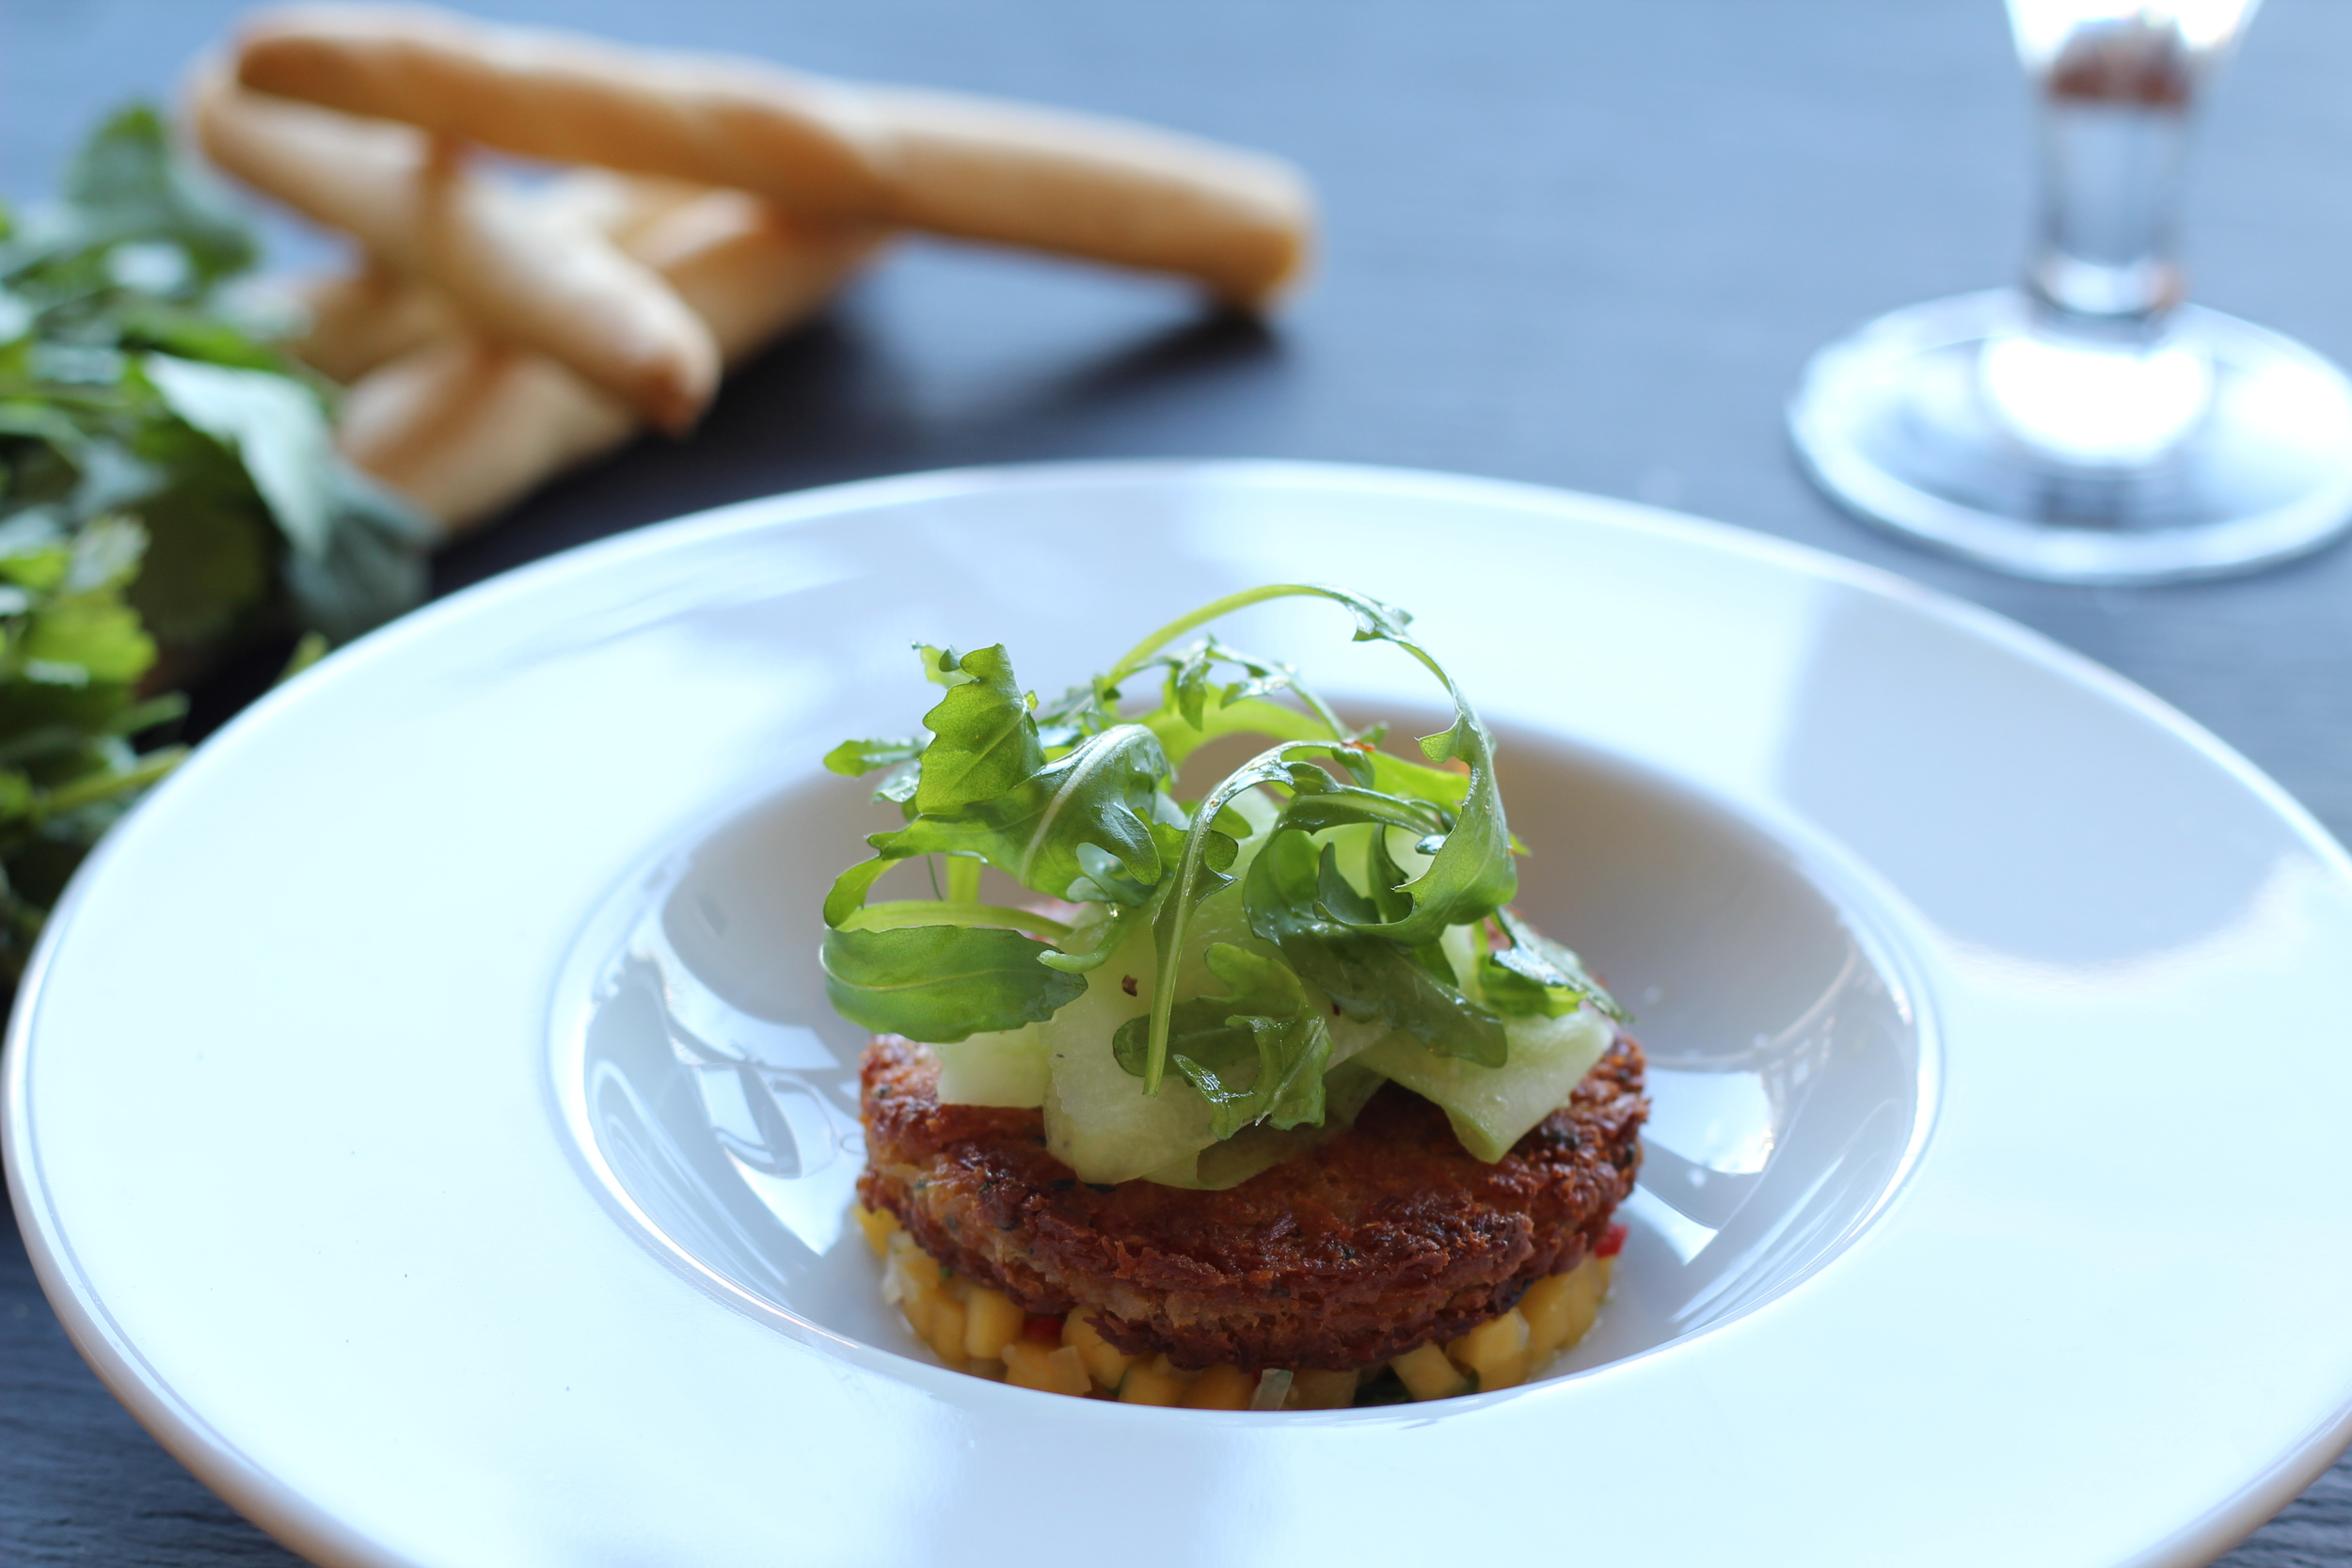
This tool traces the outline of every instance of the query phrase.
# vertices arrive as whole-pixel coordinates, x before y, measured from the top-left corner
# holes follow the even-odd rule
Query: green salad
[[[1518,853],[1495,779],[1492,736],[1400,610],[1339,587],[1277,583],[1220,599],[1153,631],[1095,679],[1044,704],[1019,684],[1005,648],[918,648],[924,673],[945,690],[922,720],[928,736],[845,741],[824,759],[834,772],[882,775],[875,797],[901,808],[905,826],[868,838],[875,855],[842,873],[827,895],[822,963],[833,1006],[857,1025],[933,1045],[943,1101],[1041,1108],[1050,1150],[1084,1180],[1227,1187],[1345,1127],[1384,1080],[1441,1105],[1466,1149],[1489,1162],[1561,1104],[1612,1041],[1618,1010],[1569,953],[1514,914]],[[1420,740],[1418,760],[1381,749],[1385,729],[1353,730],[1286,665],[1192,633],[1244,607],[1288,596],[1323,597],[1352,612],[1355,640],[1392,642],[1422,665],[1453,704],[1453,724]],[[1193,800],[1179,796],[1178,771],[1203,743],[1233,735],[1271,742]],[[872,899],[884,872],[928,859],[932,897]],[[989,867],[1032,895],[985,894]]]
[[[326,388],[280,350],[236,287],[258,257],[257,238],[201,175],[176,156],[156,113],[135,106],[108,118],[75,156],[56,199],[18,216],[0,204],[0,1006],[5,1005],[70,874],[128,806],[182,755],[165,741],[186,705],[167,689],[201,676],[242,650],[300,636],[296,662],[405,610],[423,594],[425,527],[406,507],[350,469],[332,446]]]

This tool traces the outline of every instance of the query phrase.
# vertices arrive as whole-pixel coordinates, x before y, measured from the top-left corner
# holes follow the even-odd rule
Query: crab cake
[[[1226,1191],[1187,1190],[1142,1180],[1089,1186],[1049,1153],[1040,1111],[941,1103],[930,1049],[892,1036],[876,1038],[862,1062],[862,1110],[870,1156],[858,1188],[866,1206],[891,1213],[927,1254],[1041,1315],[1081,1311],[1107,1341],[1129,1354],[1164,1353],[1176,1367],[1350,1370],[1371,1368],[1433,1339],[1448,1339],[1508,1310],[1534,1281],[1574,1268],[1600,1245],[1614,1209],[1633,1188],[1645,1108],[1642,1050],[1621,1035],[1561,1106],[1489,1164],[1465,1150],[1439,1107],[1391,1084],[1379,1089],[1350,1127]]]

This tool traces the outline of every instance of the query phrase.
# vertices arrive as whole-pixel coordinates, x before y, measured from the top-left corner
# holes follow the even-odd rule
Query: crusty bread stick
[[[453,532],[501,510],[546,479],[624,442],[637,426],[628,406],[545,356],[472,338],[432,342],[370,372],[349,389],[340,413],[337,444],[354,465],[383,481]]]
[[[902,227],[1189,276],[1230,304],[1263,308],[1303,271],[1309,258],[1312,207],[1303,181],[1284,163],[1130,123],[946,93],[868,89],[864,112],[886,128],[882,190],[875,216]]]
[[[332,380],[345,383],[435,339],[461,335],[463,319],[436,293],[372,261],[354,273],[301,278],[286,286],[307,318],[302,331],[285,345],[299,358]]]
[[[791,73],[754,62],[628,50],[561,33],[490,25],[424,7],[305,5],[263,12],[245,26],[237,68],[246,86],[539,157],[601,165],[755,192],[803,214],[858,219],[1189,275],[1234,303],[1261,305],[1301,270],[1309,245],[1311,202],[1296,172],[1279,160],[1129,123],[957,96],[875,88]]]
[[[816,223],[788,216],[769,203],[740,192],[716,190],[649,225],[630,243],[631,253],[660,273],[710,329],[727,366],[738,365],[787,329],[813,315],[876,248],[882,234],[867,225]]]
[[[346,384],[431,341],[470,336],[464,317],[429,285],[410,279],[369,257],[356,272],[294,279],[283,286],[307,317],[305,327],[287,345],[297,357],[331,379]],[[549,211],[586,224],[623,247],[660,218],[708,194],[708,188],[592,168],[569,170],[527,197]]]
[[[431,283],[488,337],[544,351],[627,400],[657,423],[675,432],[691,426],[716,389],[720,357],[707,331],[659,277],[603,240],[588,225],[533,205],[466,173],[461,162],[409,127],[357,120],[306,104],[242,90],[223,71],[200,67],[190,98],[197,141],[215,164],[324,224],[350,233],[385,264]]]
[[[477,342],[439,342],[416,351],[361,378],[345,398],[337,438],[347,457],[405,495],[453,532],[495,514],[552,475],[622,443],[636,428],[627,407],[547,357]],[[783,329],[812,313],[873,248],[871,230],[795,223],[741,193],[712,192],[646,225],[630,243],[632,251],[662,273],[709,326],[730,363],[745,357]]]
[[[531,194],[530,199],[561,221],[583,223],[642,262],[630,246],[652,224],[709,194],[708,186],[651,177],[624,174],[607,168],[580,167],[569,169]]]

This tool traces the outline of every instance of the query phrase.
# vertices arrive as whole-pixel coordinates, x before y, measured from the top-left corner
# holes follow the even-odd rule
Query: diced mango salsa
[[[1475,1377],[1479,1391],[1513,1386],[1525,1381],[1531,1363],[1529,1324],[1516,1308],[1477,1326],[1447,1346],[1448,1355],[1460,1369]]]
[[[964,1353],[973,1358],[987,1359],[1003,1355],[1009,1343],[1021,1338],[1025,1315],[1024,1309],[1002,1291],[977,1286],[971,1292],[966,1312]]]
[[[1470,1381],[1448,1357],[1442,1348],[1431,1341],[1392,1359],[1391,1364],[1415,1401],[1426,1401],[1450,1397],[1470,1390]]]
[[[1591,1328],[1609,1287],[1613,1259],[1589,1258],[1574,1270],[1537,1281],[1522,1296],[1518,1309],[1530,1327],[1530,1354],[1537,1359],[1578,1343]]]
[[[1069,1346],[1051,1346],[1041,1340],[1016,1337],[1004,1346],[1003,1356],[1007,1366],[1007,1381],[1019,1386],[1071,1396],[1085,1396],[1092,1390],[1092,1380],[1077,1352]]]
[[[1117,1398],[1122,1402],[1167,1406],[1178,1405],[1185,1392],[1189,1380],[1186,1374],[1173,1366],[1164,1354],[1146,1362],[1140,1360],[1129,1368],[1118,1389]]]
[[[1084,1307],[1072,1310],[1066,1319],[1062,1335],[1064,1344],[1076,1350],[1095,1382],[1106,1390],[1116,1390],[1129,1369],[1138,1358],[1121,1352],[1112,1345],[1086,1320]]]
[[[896,1218],[886,1211],[869,1210],[862,1204],[852,1204],[851,1214],[877,1257],[885,1256],[892,1236],[900,1230]]]
[[[1210,1368],[1200,1373],[1181,1402],[1188,1408],[1239,1410],[1248,1409],[1259,1380],[1257,1376],[1228,1363]]]
[[[965,1358],[964,1346],[967,1323],[966,1306],[950,1295],[943,1294],[933,1300],[930,1308],[927,1338],[935,1354],[950,1365],[956,1365]]]

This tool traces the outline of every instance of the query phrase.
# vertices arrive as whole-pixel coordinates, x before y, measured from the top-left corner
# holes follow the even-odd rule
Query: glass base
[[[2015,575],[2067,583],[2146,583],[2239,573],[2318,548],[2352,527],[2352,380],[2328,360],[2295,341],[2217,312],[2182,306],[2162,343],[2145,352],[2056,349],[2031,332],[2028,302],[2015,291],[1998,290],[1924,304],[1886,315],[1819,351],[1807,367],[1788,412],[1791,436],[1805,468],[1827,494],[1864,518],[1936,547]]]

